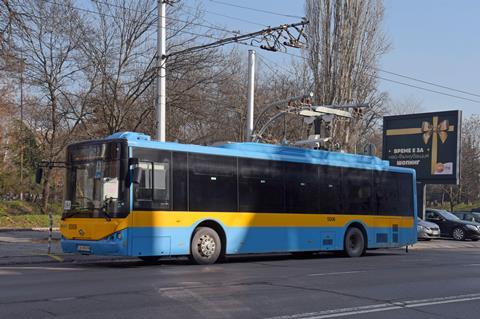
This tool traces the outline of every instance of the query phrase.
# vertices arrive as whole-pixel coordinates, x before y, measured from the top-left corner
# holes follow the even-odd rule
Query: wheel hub
[[[459,239],[463,237],[463,231],[460,229],[455,229],[454,231],[454,235],[455,239]]]
[[[198,245],[198,250],[200,254],[204,257],[208,258],[214,254],[215,253],[216,245],[214,239],[210,236],[205,234],[199,238]]]

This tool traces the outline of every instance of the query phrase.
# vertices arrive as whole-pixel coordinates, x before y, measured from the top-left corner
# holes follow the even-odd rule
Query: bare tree
[[[423,111],[422,100],[419,99],[413,96],[408,96],[402,99],[396,100],[389,99],[386,106],[386,111],[388,115],[401,115],[419,113]]]
[[[462,125],[461,151],[460,180],[460,184],[447,193],[457,192],[458,202],[463,201],[467,203],[471,203],[479,199],[480,187],[480,116],[474,115],[464,121]]]
[[[340,0],[306,0],[305,10],[307,18],[310,22],[307,29],[308,43],[307,53],[308,63],[313,75],[315,96],[317,103],[325,105],[368,102],[371,106],[365,113],[358,116],[350,122],[338,121],[333,123],[334,138],[336,143],[350,151],[354,150],[359,141],[359,137],[364,136],[363,131],[372,129],[383,113],[383,103],[386,95],[377,93],[376,66],[381,55],[387,51],[388,44],[381,28],[384,10],[382,0],[360,0],[356,1]]]
[[[35,92],[37,103],[28,115],[36,124],[33,129],[36,133],[41,147],[43,159],[50,162],[60,160],[64,148],[70,141],[85,114],[84,104],[79,102],[80,96],[92,89],[83,87],[80,77],[83,67],[79,62],[77,53],[79,46],[82,41],[82,26],[77,12],[71,1],[65,1],[59,2],[28,0],[15,8],[21,17],[17,25],[18,31],[17,46],[21,50],[26,62],[26,78]],[[42,210],[46,214],[50,191],[52,171],[48,168],[45,174],[42,192]]]
[[[5,63],[4,59],[12,54],[11,50],[12,46],[13,26],[16,18],[16,13],[13,8],[11,1],[7,0],[1,0],[0,3],[0,62]]]
[[[93,1],[96,11],[85,16],[85,20],[90,21],[90,27],[84,41],[80,47],[83,57],[88,64],[87,72],[89,76],[87,80],[93,88],[93,94],[87,102],[91,115],[81,122],[88,137],[104,136],[125,129],[133,129],[138,126],[145,114],[145,109],[151,109],[150,105],[146,108],[141,98],[143,93],[153,81],[155,49],[152,39],[156,35],[147,32],[154,31],[153,27],[156,18],[155,1],[140,1],[111,0],[99,2]]]
[[[461,152],[460,163],[460,181],[459,185],[440,185],[439,188],[443,198],[449,203],[450,208],[453,212],[454,207],[461,203],[464,203],[470,205],[479,199],[480,189],[480,116],[474,115],[462,122]]]

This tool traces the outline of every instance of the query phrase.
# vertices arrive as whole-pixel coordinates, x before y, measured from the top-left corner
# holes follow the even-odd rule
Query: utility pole
[[[166,133],[166,77],[166,20],[166,5],[168,0],[157,0],[158,21],[157,28],[157,78],[156,101],[155,109],[156,117],[156,136],[157,140],[164,142]]]
[[[247,105],[247,116],[246,139],[247,141],[251,141],[254,127],[254,90],[255,84],[254,86],[255,74],[255,50],[249,50],[248,61],[248,82]]]
[[[20,81],[20,126],[21,124],[20,131],[20,136],[21,134],[20,141],[21,141],[20,146],[20,200],[23,201],[23,176],[24,156],[24,123],[23,108],[24,110],[23,103],[23,96],[24,74],[23,76],[25,66],[25,62],[23,58],[23,56],[21,60]]]

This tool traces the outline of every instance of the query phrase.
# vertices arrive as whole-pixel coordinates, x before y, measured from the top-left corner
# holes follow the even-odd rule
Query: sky
[[[403,102],[409,100],[414,100],[419,102],[423,111],[451,110],[456,109],[462,110],[465,116],[480,114],[480,43],[479,39],[480,27],[480,1],[470,0],[451,1],[447,0],[384,0],[385,10],[383,29],[391,44],[391,49],[381,58],[379,68],[385,70],[479,95],[474,96],[448,90],[384,73],[379,75],[389,79],[479,101],[477,102],[468,101],[381,80],[379,86],[382,91],[386,91],[394,102]],[[286,23],[294,23],[300,19],[228,6],[212,0],[181,0],[187,5],[201,4],[205,11],[205,20],[230,30],[239,30],[243,33],[259,30],[263,27],[257,24],[275,26]],[[304,16],[304,0],[217,0],[219,1],[294,16]],[[279,64],[290,63],[293,58],[287,55],[256,49],[257,53],[269,60]],[[238,50],[247,56],[248,47],[239,45]],[[246,22],[220,16],[219,14],[247,20]],[[291,53],[300,54],[296,49],[289,49]]]

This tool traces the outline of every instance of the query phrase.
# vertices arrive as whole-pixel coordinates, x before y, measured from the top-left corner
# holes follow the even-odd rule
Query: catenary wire
[[[226,6],[234,7],[243,9],[257,12],[270,14],[280,16],[292,18],[296,18],[303,19],[304,17],[293,15],[286,14],[272,11],[254,8],[234,4],[222,1],[216,0],[208,0],[211,2],[219,4]]]
[[[438,94],[468,101],[476,103],[480,103],[480,101],[460,96],[439,91],[391,79],[390,79],[376,75],[365,73],[368,76],[372,76],[385,81],[394,83]],[[403,75],[389,71],[377,68],[374,68],[378,71],[406,78],[411,80],[416,81],[434,86],[440,87],[446,89],[459,92],[465,94],[476,96],[480,96],[480,95],[461,90],[456,89],[431,82],[426,81]],[[221,40],[220,38],[216,38],[212,36],[208,35],[204,35],[184,30],[172,30],[180,33],[184,33],[217,40]],[[116,17],[108,14],[73,6],[72,7],[78,10],[99,15],[103,15],[108,16],[113,18]],[[290,53],[286,52],[278,51],[280,53],[288,55],[306,60],[305,57]],[[236,43],[253,47],[260,47],[250,43],[238,42],[234,42]],[[46,2],[57,5],[62,5],[54,1],[44,0]],[[230,30],[222,29],[222,31],[231,32]],[[178,20],[182,22],[187,22],[183,20],[177,19]],[[219,1],[213,0],[208,1],[218,2]],[[130,21],[134,21],[136,20],[124,19]],[[122,7],[125,9],[129,10],[128,8]],[[229,4],[229,5],[236,6],[236,5]],[[171,19],[175,19],[177,18],[169,18]],[[205,27],[209,27],[204,25],[203,25]]]

